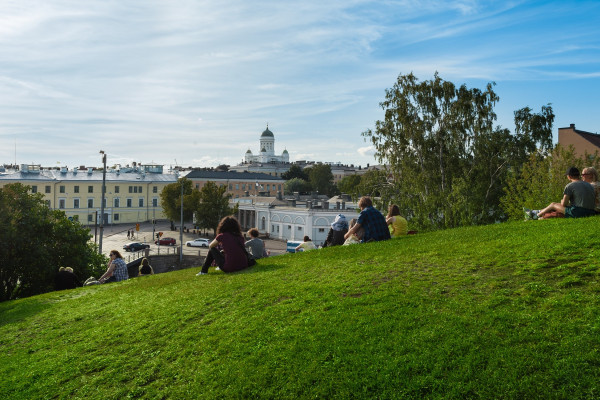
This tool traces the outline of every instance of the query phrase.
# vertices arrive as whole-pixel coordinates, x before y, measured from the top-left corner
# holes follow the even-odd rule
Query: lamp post
[[[99,253],[102,254],[103,233],[104,223],[104,213],[105,191],[106,165],[106,155],[102,149],[99,154],[102,154],[103,168],[102,188],[101,191],[101,211],[100,224],[99,247]]]
[[[184,201],[184,181],[182,177],[181,182],[181,197],[180,224],[180,248],[179,255],[180,267],[183,260],[183,219],[184,211],[183,213]]]

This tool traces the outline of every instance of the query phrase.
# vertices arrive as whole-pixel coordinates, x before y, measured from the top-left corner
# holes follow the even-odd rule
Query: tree
[[[312,187],[310,183],[302,179],[298,178],[294,178],[287,180],[284,184],[284,193],[290,195],[296,192],[302,193],[311,192]]]
[[[108,259],[97,253],[96,246],[88,242],[91,237],[88,228],[81,226],[77,221],[69,221],[61,210],[51,210],[44,204],[42,194],[29,194],[29,187],[18,183],[7,185],[0,189],[0,244],[0,301],[39,294],[53,290],[54,278],[60,267],[72,267],[77,275],[82,278],[101,273]]]
[[[171,220],[178,221],[181,219],[181,185],[183,185],[184,196],[183,200],[184,216],[183,214],[184,221],[188,221],[192,220],[193,214],[199,201],[198,191],[192,189],[192,181],[183,177],[184,178],[179,178],[177,182],[165,186],[160,194],[162,207],[166,217]]]
[[[352,174],[354,175],[349,175],[344,177],[337,183],[337,187],[340,193],[345,193],[350,195],[355,200],[358,196],[358,187],[361,182],[361,176],[357,174]]]
[[[216,235],[216,230],[220,221],[223,217],[236,214],[238,205],[233,208],[229,207],[229,200],[232,195],[225,195],[227,188],[224,186],[218,186],[213,182],[209,180],[201,189],[198,194],[198,202],[195,209],[197,225],[201,228],[212,229]]]
[[[326,164],[317,164],[307,169],[309,177],[309,181],[311,185],[313,190],[325,195],[331,196],[335,194],[337,189],[333,182],[333,175],[331,170],[331,166]]]
[[[309,179],[308,174],[300,167],[296,164],[292,164],[289,170],[281,175],[282,179],[286,180],[290,180],[296,178],[303,179],[301,180],[308,181]]]
[[[376,159],[389,166],[395,194],[392,200],[413,217],[411,222],[421,229],[434,229],[494,222],[504,218],[499,203],[509,170],[517,170],[533,151],[547,151],[551,138],[551,130],[554,117],[550,105],[542,107],[541,114],[532,114],[528,107],[515,112],[516,135],[512,135],[508,130],[493,126],[496,117],[494,106],[499,99],[493,90],[493,83],[489,83],[483,91],[476,88],[470,89],[463,85],[457,88],[453,83],[442,80],[436,72],[432,80],[419,82],[413,74],[399,76],[393,88],[386,90],[386,99],[380,104],[385,114],[385,120],[376,122],[375,130],[363,132],[363,136],[369,139],[376,149]]]

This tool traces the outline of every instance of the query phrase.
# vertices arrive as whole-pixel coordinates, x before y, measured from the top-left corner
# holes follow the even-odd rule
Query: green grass
[[[435,398],[578,399],[600,398],[600,253],[600,217],[580,220],[534,221],[449,230],[411,236],[382,243],[332,248],[268,258],[246,272],[226,275],[218,272],[196,278],[194,269],[134,279],[127,282],[52,293],[0,304],[0,393],[3,398],[53,398],[118,399],[266,398],[275,399],[320,398]]]

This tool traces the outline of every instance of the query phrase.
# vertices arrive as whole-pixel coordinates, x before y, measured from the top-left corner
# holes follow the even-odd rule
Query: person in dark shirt
[[[363,196],[359,201],[358,205],[361,209],[357,222],[345,235],[344,238],[347,239],[359,229],[362,227],[364,230],[364,234],[362,242],[378,241],[390,239],[391,238],[385,217],[377,210],[373,206],[371,198],[367,196]]]
[[[58,272],[55,278],[55,286],[56,290],[72,289],[83,285],[81,283],[77,277],[74,273],[72,267],[60,267]]]

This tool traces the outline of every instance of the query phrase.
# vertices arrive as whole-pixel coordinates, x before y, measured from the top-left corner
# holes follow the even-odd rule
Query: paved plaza
[[[140,223],[140,227],[139,232],[135,230],[135,224],[115,224],[105,226],[102,243],[102,253],[108,256],[111,250],[115,249],[120,251],[127,262],[131,253],[123,251],[123,245],[132,242],[138,242],[150,245],[150,255],[163,254],[172,254],[178,251],[180,243],[180,235],[179,226],[176,231],[171,231],[169,221],[159,221],[154,228],[152,223],[148,222]],[[193,229],[189,229],[189,233],[184,231],[183,236],[183,254],[207,256],[208,248],[189,247],[185,246],[185,242],[191,240],[201,237],[213,240],[213,235],[202,235],[198,233],[194,234]],[[267,250],[273,255],[283,254],[286,250],[286,243],[278,240],[265,240]],[[160,246],[153,244],[157,237],[153,236],[153,229],[155,234],[158,232],[163,232],[163,237],[170,237],[175,238],[177,242],[177,246]],[[92,235],[92,240],[99,244],[100,229],[93,226],[89,228]],[[134,231],[134,238],[127,238],[127,230]]]

